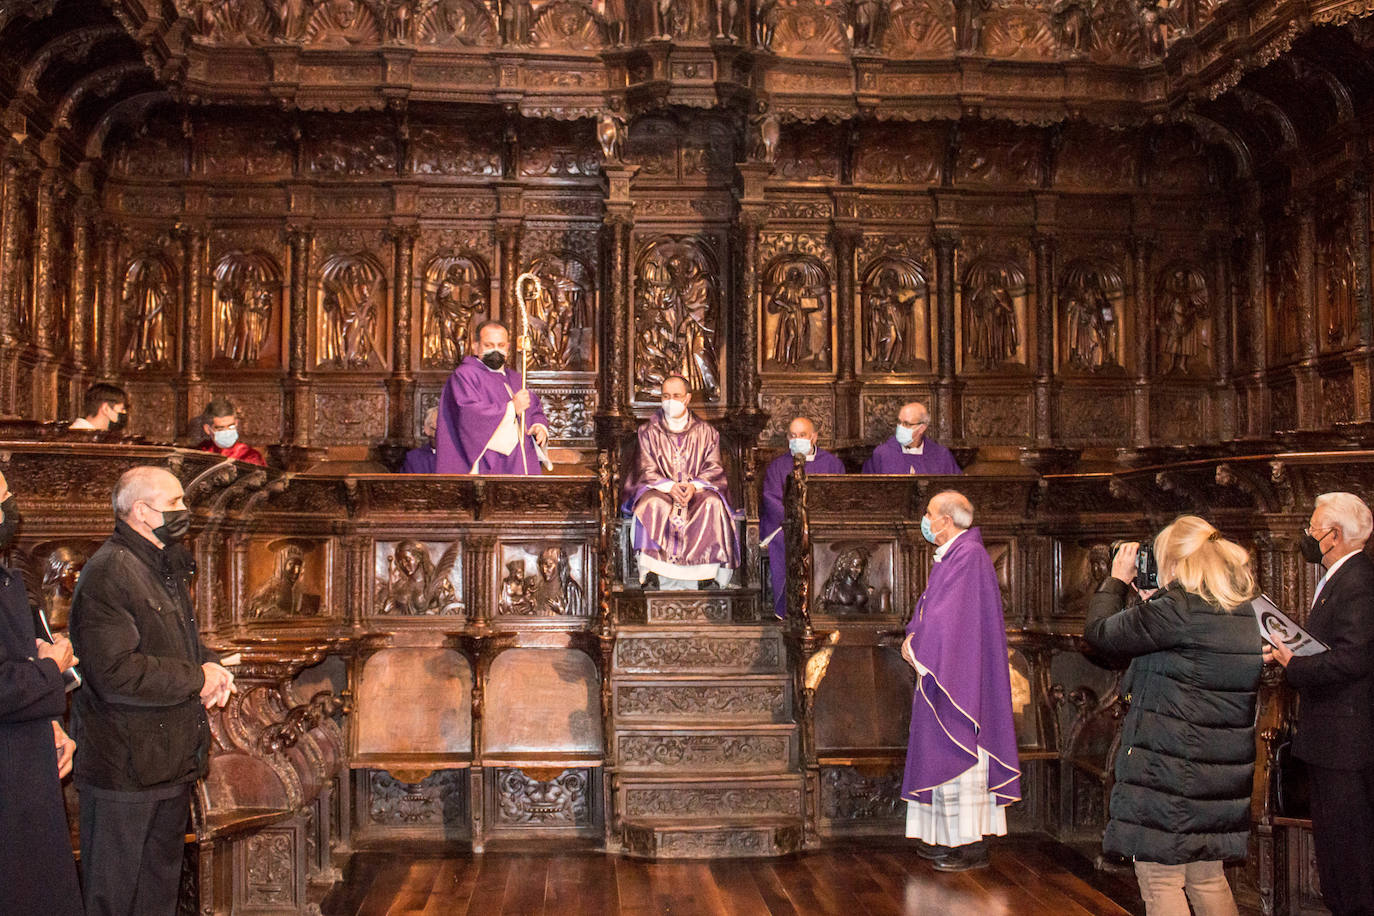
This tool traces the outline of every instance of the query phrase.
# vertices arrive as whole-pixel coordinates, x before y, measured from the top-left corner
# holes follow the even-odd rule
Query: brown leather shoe
[[[934,870],[945,872],[955,872],[988,867],[990,863],[990,857],[988,845],[985,840],[952,848],[949,854],[933,863]]]

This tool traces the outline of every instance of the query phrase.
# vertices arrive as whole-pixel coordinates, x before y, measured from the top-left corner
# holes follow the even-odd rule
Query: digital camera
[[[1141,542],[1136,559],[1136,573],[1133,583],[1142,592],[1159,588],[1157,562],[1151,545]],[[1114,541],[1111,546],[1111,551],[1113,558],[1124,543],[1128,541]]]

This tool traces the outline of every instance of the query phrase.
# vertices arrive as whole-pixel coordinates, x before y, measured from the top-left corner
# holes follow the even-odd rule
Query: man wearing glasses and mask
[[[862,467],[864,474],[886,474],[957,475],[963,473],[950,451],[926,435],[930,424],[930,413],[922,403],[914,401],[906,404],[899,411],[895,434],[875,448],[872,454]]]
[[[1315,655],[1295,656],[1284,646],[1263,645],[1264,659],[1282,664],[1286,681],[1297,692],[1299,700],[1293,754],[1305,762],[1309,776],[1314,847],[1323,899],[1335,916],[1374,913],[1374,563],[1363,550],[1374,527],[1374,516],[1359,496],[1337,491],[1316,497],[1315,507],[1299,544],[1303,558],[1323,569],[1305,628],[1328,649]]]
[[[441,395],[435,440],[436,472],[442,474],[480,474],[535,475],[541,473],[541,451],[548,442],[548,423],[538,396],[522,387],[520,373],[511,368],[509,330],[500,321],[486,320],[477,326],[472,352],[455,369]]]
[[[144,466],[125,471],[114,488],[115,531],[83,568],[72,601],[70,630],[82,662],[85,685],[74,696],[74,736],[81,748],[74,773],[80,796],[80,842],[86,914],[173,915],[175,911],[193,784],[207,773],[211,739],[205,709],[226,704],[234,688],[232,675],[200,640],[188,586],[196,565],[183,543],[191,519],[179,480],[163,468]]]

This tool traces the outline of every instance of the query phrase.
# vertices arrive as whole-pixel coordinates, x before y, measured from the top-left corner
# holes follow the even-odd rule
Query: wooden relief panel
[[[86,562],[99,546],[99,542],[77,539],[48,541],[37,544],[24,556],[12,549],[6,565],[11,569],[21,569],[30,596],[36,598],[39,608],[53,631],[65,630],[68,626],[71,601],[79,574]]]
[[[355,720],[355,750],[359,755],[462,754],[472,751],[471,714],[472,674],[467,660],[455,650],[440,648],[394,648],[381,650],[366,660],[358,680]]]
[[[194,160],[196,173],[222,181],[227,178],[252,178],[290,175],[295,164],[289,125],[268,116],[266,112],[259,112],[253,120],[224,123],[210,119],[199,120],[195,125],[196,151]]]
[[[759,44],[779,55],[801,57],[840,55],[848,53],[847,26],[833,8],[815,2],[803,2],[795,5],[768,4],[759,13]]]
[[[892,436],[895,432],[897,415],[904,404],[914,400],[920,401],[929,408],[933,407],[932,392],[916,389],[904,389],[896,391],[885,388],[876,388],[871,392],[866,390],[861,399],[861,417],[862,437],[866,443],[876,444]]]
[[[484,753],[535,751],[556,754],[560,752],[601,752],[604,744],[600,711],[600,680],[591,658],[578,650],[521,649],[504,650],[491,664],[485,691],[487,699],[484,721]]]
[[[816,745],[819,750],[850,748],[889,748],[904,754],[907,744],[915,676],[914,671],[897,650],[866,646],[846,646],[842,644],[835,648],[828,671],[816,691],[815,704]]]
[[[671,119],[646,117],[636,120],[630,128],[629,147],[627,161],[639,165],[640,169],[636,176],[638,180],[671,179],[678,177],[678,131]]]
[[[124,348],[123,363],[130,369],[169,369],[174,367],[174,339],[178,330],[175,314],[177,284],[175,271],[167,261],[156,255],[143,255],[130,260],[124,272],[123,293]]]
[[[351,123],[329,118],[308,119],[302,130],[302,166],[307,173],[323,176],[340,176],[395,175],[399,151],[394,133],[380,123],[362,120]]]
[[[1064,439],[1079,442],[1087,441],[1119,444],[1129,437],[1131,429],[1131,404],[1127,388],[1105,389],[1100,384],[1090,382],[1079,388],[1064,387],[1060,392],[1057,401],[1060,434]]]
[[[886,27],[882,32],[881,48],[885,55],[894,59],[920,59],[949,58],[956,52],[955,5],[947,0],[906,0],[893,4],[888,14]]]
[[[530,44],[537,48],[583,51],[600,49],[605,42],[604,28],[590,5],[572,0],[553,0],[541,8],[534,20],[530,35]]]
[[[460,542],[432,543],[408,538],[392,543],[378,542],[375,546],[374,574],[375,578],[373,613],[382,616],[462,616],[461,595]]]
[[[776,175],[781,178],[795,181],[838,180],[840,176],[841,154],[844,148],[843,134],[836,126],[822,123],[790,125],[782,131],[776,157]]]
[[[534,370],[590,370],[593,364],[596,295],[593,272],[586,262],[569,252],[554,252],[537,255],[527,269],[539,278],[541,284],[536,289],[531,283],[526,291],[528,331],[531,342],[529,369]]]
[[[574,178],[600,175],[600,165],[598,149],[590,122],[553,122],[539,121],[521,134],[519,171],[521,176],[535,178]]]
[[[386,436],[388,420],[388,398],[386,392],[375,387],[366,390],[344,389],[315,392],[314,410],[310,420],[312,444],[323,446],[369,442]]]
[[[413,15],[402,5],[395,6],[387,24],[387,37],[389,41],[407,42],[412,37],[416,44],[423,46],[458,47],[493,47],[499,44],[498,26],[495,17],[485,4],[471,0],[444,0],[431,4],[417,4],[419,15]]]
[[[814,550],[816,578],[812,588],[818,613],[840,617],[861,616],[886,616],[894,613],[895,560],[892,541],[861,542],[844,540],[816,544]]]
[[[590,444],[594,434],[594,419],[597,403],[597,395],[595,390],[578,386],[556,387],[551,388],[540,385],[537,389],[543,404],[545,414],[549,421],[549,435],[555,444],[572,446]]]
[[[390,323],[385,272],[377,258],[369,252],[351,254],[333,254],[323,262],[317,294],[316,327],[316,368],[353,370],[386,367],[388,363]]]
[[[248,553],[245,580],[248,584],[247,600],[241,603],[246,620],[254,621],[277,620],[306,621],[328,613],[327,591],[328,549],[326,544],[305,539],[287,537],[251,543]]]
[[[1059,580],[1056,589],[1054,609],[1053,616],[1086,619],[1090,598],[1110,574],[1111,560],[1110,544],[1069,541],[1061,541],[1056,544],[1058,555]]]
[[[467,353],[472,330],[479,321],[488,317],[490,281],[487,264],[478,255],[467,253],[443,253],[435,257],[425,266],[422,289],[423,313],[421,336],[421,362],[424,367],[449,370],[456,366]]]
[[[1043,140],[1040,132],[1026,128],[1010,129],[1003,125],[975,123],[970,125],[961,125],[959,150],[956,162],[955,181],[960,183],[1038,187],[1043,174]]]
[[[1120,269],[1114,265],[1095,259],[1073,260],[1063,268],[1058,299],[1060,322],[1060,370],[1094,373],[1121,369],[1124,361],[1121,323],[1124,312],[1124,283]]]
[[[806,415],[816,426],[822,444],[829,442],[832,435],[835,400],[832,392],[824,389],[801,393],[789,383],[776,391],[770,390],[766,385],[761,395],[761,407],[769,416],[768,422],[760,434],[759,444],[785,445],[787,437],[787,428],[793,418]]]
[[[979,4],[965,3],[966,15],[971,16],[970,30],[979,36],[982,52],[992,57],[1026,60],[1051,60],[1057,56],[1058,44],[1051,15],[1048,9],[1029,4],[1013,3],[989,9]],[[985,13],[970,12],[986,8]]]
[[[551,544],[502,545],[503,570],[495,614],[503,616],[536,617],[588,617],[592,610],[586,590],[587,570],[584,547],[579,543],[557,543]]]
[[[1055,187],[1103,190],[1128,190],[1135,186],[1139,144],[1138,134],[1083,126],[1065,129],[1063,143],[1056,156]]]
[[[765,356],[765,369],[788,371],[829,371],[832,366],[831,321],[831,291],[829,271],[816,257],[794,253],[777,258],[764,270],[762,281],[763,308],[759,323]]]
[[[494,769],[494,808],[490,823],[493,828],[584,828],[594,825],[595,804],[599,799],[598,783],[599,773],[592,768],[576,768],[548,773],[536,768],[524,769],[499,767]]]
[[[1356,257],[1355,246],[1346,209],[1337,205],[1330,209],[1336,216],[1318,222],[1317,272],[1319,347],[1324,350],[1340,350],[1358,338],[1359,329],[1355,290],[1356,280]]]
[[[663,379],[673,373],[684,375],[698,401],[717,401],[722,395],[720,340],[720,273],[718,257],[704,236],[670,237],[664,236],[644,242],[635,263],[634,396],[637,401],[657,401]]]
[[[1145,58],[1148,45],[1158,43],[1158,51],[1163,52],[1160,16],[1173,16],[1168,4],[1141,6],[1129,0],[1107,0],[1093,5],[1076,4],[1060,13],[1062,34],[1066,51],[1075,56],[1086,50],[1094,62],[1106,65],[1125,65],[1134,64]],[[1084,22],[1084,10],[1090,10],[1090,42],[1079,28]]]
[[[879,124],[864,127],[859,135],[861,139],[855,151],[854,176],[856,183],[872,184],[931,185],[939,183],[944,162],[947,130],[922,125],[900,124]]]
[[[1212,314],[1210,293],[1205,275],[1197,266],[1177,260],[1166,266],[1157,276],[1155,288],[1156,342],[1156,371],[1159,376],[1174,375],[1181,376],[1206,375],[1212,364]],[[1292,328],[1296,334],[1296,322]]]
[[[928,370],[930,366],[931,314],[925,267],[914,259],[889,255],[878,258],[862,269],[860,288],[860,319],[863,333],[862,364],[865,371],[890,373]]]
[[[409,170],[416,175],[425,175],[484,178],[499,178],[501,173],[500,137],[495,124],[463,122],[420,125],[412,128],[409,146]]]
[[[279,346],[276,331],[280,324],[283,284],[282,273],[276,261],[264,251],[235,251],[225,254],[215,266],[211,329],[212,361],[240,368],[270,367],[278,362],[276,350]]]
[[[965,372],[989,372],[1011,366],[1027,365],[1026,326],[1028,287],[1026,275],[1019,265],[1011,261],[981,257],[965,270],[959,303],[961,318],[958,328],[960,343],[961,370]]]

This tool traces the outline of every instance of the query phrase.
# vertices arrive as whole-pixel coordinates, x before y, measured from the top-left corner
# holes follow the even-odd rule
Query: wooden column
[[[91,329],[96,310],[94,299],[94,248],[96,203],[89,194],[81,194],[75,208],[73,226],[74,261],[71,292],[70,337],[69,355],[76,386],[82,383],[90,365],[91,357]]]
[[[309,228],[294,227],[287,229],[290,252],[289,358],[284,431],[292,445],[302,447],[310,445],[310,394],[306,371],[308,311],[308,290],[312,234]]]
[[[1352,178],[1348,199],[1348,221],[1355,254],[1355,286],[1353,292],[1355,299],[1359,341],[1359,346],[1353,358],[1355,402],[1353,419],[1358,422],[1374,422],[1374,306],[1371,302],[1371,240],[1370,231],[1371,205],[1370,180],[1368,172],[1360,170]]]
[[[518,303],[515,294],[515,280],[519,273],[519,267],[522,227],[519,221],[502,221],[498,222],[497,231],[501,254],[500,283],[500,319],[506,323],[513,339],[512,356],[514,356],[514,340],[519,338],[524,332],[519,313]]]
[[[393,305],[394,313],[393,366],[389,384],[390,403],[388,437],[394,441],[408,440],[414,427],[414,380],[411,363],[413,343],[413,313],[415,278],[414,253],[415,243],[418,237],[418,227],[410,225],[393,228],[391,233],[393,244]]]
[[[598,313],[600,382],[596,423],[599,448],[612,449],[633,429],[629,411],[632,400],[633,347],[631,343],[631,318],[633,306],[631,283],[631,242],[633,234],[634,205],[631,196],[631,181],[640,168],[608,161],[603,167],[604,192],[601,263],[604,274],[603,290]]]
[[[57,210],[60,205],[63,180],[58,169],[50,167],[43,170],[38,185],[35,242],[34,299],[32,338],[34,349],[34,363],[31,392],[20,392],[21,401],[27,400],[29,405],[28,415],[45,420],[56,419],[56,365],[53,352],[54,332],[58,317],[56,313],[58,304],[54,298],[57,250]]]
[[[1136,320],[1132,329],[1133,343],[1134,380],[1132,389],[1133,419],[1130,445],[1138,449],[1150,445],[1150,380],[1152,373],[1151,359],[1156,331],[1150,270],[1152,240],[1135,234],[1130,240],[1131,262],[1131,285],[1134,295]]]
[[[759,382],[758,369],[760,281],[758,259],[759,235],[767,219],[762,209],[751,204],[741,209],[739,216],[739,278],[737,286],[738,306],[734,311],[735,320],[740,322],[738,335],[739,347],[735,355],[737,386],[734,400],[745,410],[756,410],[759,406]]]
[[[837,444],[857,441],[860,433],[859,384],[856,378],[855,357],[859,334],[856,329],[855,318],[858,308],[856,290],[855,253],[862,238],[862,232],[857,225],[846,223],[835,226],[832,235],[836,264],[836,295],[835,310],[837,350],[835,362],[838,380],[836,387],[834,440]]]
[[[957,442],[962,440],[961,432],[957,435],[953,416],[955,399],[956,359],[955,337],[956,323],[955,295],[956,291],[955,254],[959,239],[956,231],[946,228],[937,228],[932,239],[936,255],[936,273],[937,369],[938,375],[934,424],[934,438],[942,442]]]
[[[1054,438],[1052,391],[1054,340],[1054,307],[1056,294],[1054,269],[1055,241],[1050,234],[1037,234],[1034,239],[1036,266],[1036,297],[1035,330],[1036,338],[1034,400],[1035,441],[1038,447],[1051,446]]]
[[[184,224],[179,226],[182,249],[182,284],[183,330],[182,341],[180,393],[176,422],[179,436],[198,436],[199,430],[179,428],[208,401],[209,393],[204,377],[202,282],[208,275],[207,237],[203,226],[196,224]]]
[[[1315,365],[1319,347],[1317,306],[1316,233],[1316,218],[1313,200],[1304,196],[1297,202],[1298,244],[1298,265],[1299,345],[1301,354],[1296,375],[1297,393],[1298,429],[1318,429],[1322,422],[1321,388]]]
[[[17,337],[15,321],[22,296],[23,284],[17,266],[20,260],[20,222],[24,214],[20,203],[20,189],[25,170],[17,145],[10,142],[0,160],[0,198],[3,202],[3,209],[0,213],[0,345],[13,345]]]
[[[1229,292],[1231,286],[1228,266],[1229,260],[1225,237],[1213,235],[1208,238],[1206,249],[1213,268],[1210,283],[1213,294],[1212,314],[1215,330],[1213,351],[1215,356],[1214,388],[1217,422],[1216,437],[1222,441],[1233,439],[1237,435],[1233,384],[1234,362],[1233,358],[1234,342],[1233,314]]]
[[[98,305],[96,327],[98,332],[97,379],[103,382],[117,382],[116,352],[119,328],[118,315],[122,292],[119,253],[119,245],[122,234],[120,227],[107,219],[99,225],[100,267],[103,277]]]

